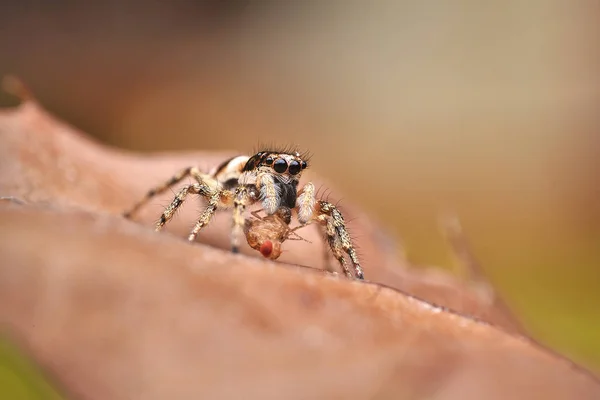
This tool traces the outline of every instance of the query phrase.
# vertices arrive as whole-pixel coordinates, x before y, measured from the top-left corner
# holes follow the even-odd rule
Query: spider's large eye
[[[254,159],[252,158],[245,164],[244,169],[246,171],[253,170],[255,168],[256,164]]]
[[[288,166],[286,161],[283,159],[280,158],[276,160],[275,161],[273,165],[274,170],[278,173],[284,173],[287,169]]]
[[[299,173],[301,169],[301,166],[299,162],[294,160],[290,162],[289,167],[289,172],[291,175],[295,175]]]

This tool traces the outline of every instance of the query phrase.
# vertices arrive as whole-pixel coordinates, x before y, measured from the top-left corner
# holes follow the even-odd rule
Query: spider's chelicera
[[[190,175],[196,182],[182,187],[156,223],[156,231],[160,230],[173,216],[177,210],[184,202],[189,194],[198,194],[206,199],[207,205],[188,236],[188,241],[194,241],[200,230],[208,224],[216,211],[220,209],[233,209],[233,221],[231,239],[231,248],[233,252],[239,252],[239,236],[245,235],[249,245],[262,253],[265,257],[274,259],[279,256],[281,243],[293,235],[296,228],[290,229],[292,210],[296,211],[299,224],[303,226],[312,222],[317,222],[325,232],[331,251],[342,267],[346,276],[364,279],[359,260],[346,227],[343,216],[336,206],[326,201],[316,199],[314,184],[310,182],[298,189],[300,177],[308,165],[306,158],[298,152],[282,151],[261,151],[252,156],[237,156],[227,160],[208,173],[204,173],[195,167],[189,167],[181,171],[162,185],[152,189],[124,215],[129,217],[155,195],[161,194]],[[261,203],[263,210],[267,216],[263,219],[252,213],[257,218],[250,224],[245,216],[246,207],[258,202]],[[348,255],[354,270],[353,275],[344,254]]]

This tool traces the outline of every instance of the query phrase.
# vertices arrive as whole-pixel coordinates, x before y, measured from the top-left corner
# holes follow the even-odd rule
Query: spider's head
[[[308,166],[306,159],[300,153],[296,152],[261,151],[249,158],[244,167],[242,172],[264,171],[279,177],[285,181],[299,180],[303,170]]]

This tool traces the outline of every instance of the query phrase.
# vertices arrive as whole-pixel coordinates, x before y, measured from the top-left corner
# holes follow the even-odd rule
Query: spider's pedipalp
[[[280,206],[281,200],[280,188],[276,185],[275,180],[272,175],[265,173],[260,173],[257,177],[256,182],[256,186],[260,192],[260,196],[262,199],[262,203],[263,209],[267,215],[274,214]]]
[[[310,182],[303,186],[301,193],[298,197],[296,204],[298,209],[298,221],[303,225],[309,222],[312,217],[313,217],[315,204],[316,203],[315,194],[315,188],[313,183]]]

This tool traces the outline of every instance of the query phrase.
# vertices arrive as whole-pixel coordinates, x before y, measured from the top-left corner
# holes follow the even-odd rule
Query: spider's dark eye
[[[273,158],[271,157],[269,157],[265,159],[265,164],[268,165],[272,165],[273,163]]]
[[[244,170],[247,171],[251,170],[255,168],[255,160],[251,158],[246,164],[244,167]]]
[[[304,161],[302,161],[301,164],[301,168],[303,169],[307,168],[307,163]]]
[[[278,173],[284,173],[287,169],[288,166],[286,161],[284,159],[278,158],[280,159],[275,160],[273,166],[274,170]]]
[[[291,161],[289,165],[289,172],[291,175],[295,175],[299,173],[301,169],[301,166],[299,162],[294,160],[295,161]]]

